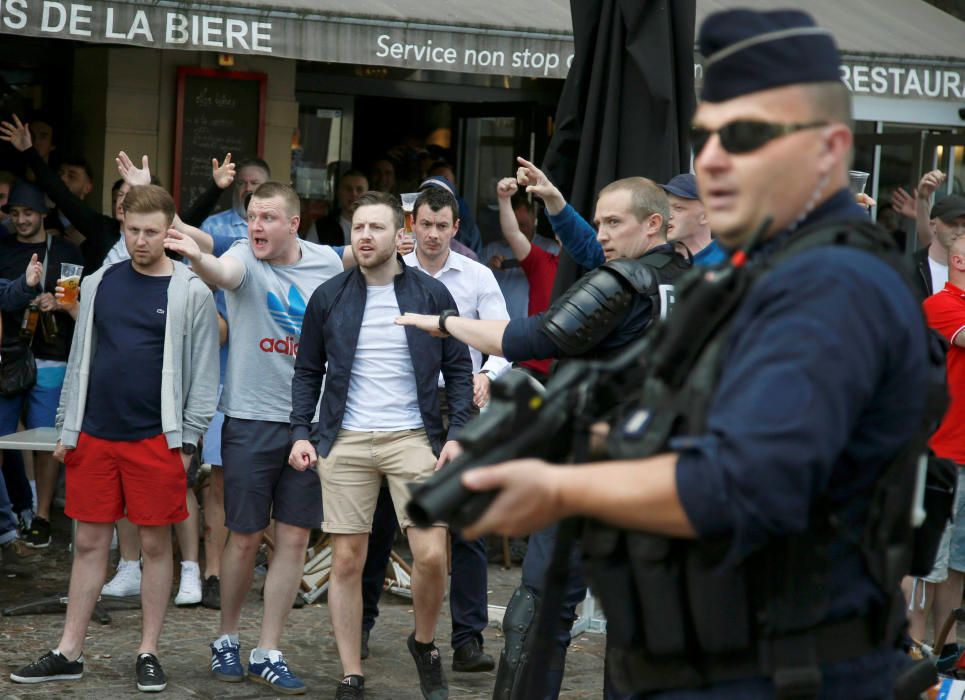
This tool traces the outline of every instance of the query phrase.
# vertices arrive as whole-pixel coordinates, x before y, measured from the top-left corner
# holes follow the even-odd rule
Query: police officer
[[[514,361],[555,357],[605,358],[642,336],[659,316],[666,316],[673,302],[673,285],[689,268],[689,261],[665,241],[670,203],[660,186],[645,178],[636,177],[617,180],[603,188],[598,195],[595,212],[598,241],[608,262],[582,278],[544,314],[506,322],[451,317],[440,323],[439,317],[405,315],[400,322],[438,333],[441,325],[453,336],[486,353],[500,355]],[[522,571],[522,584],[514,593],[507,608],[503,626],[506,639],[497,676],[495,698],[511,698],[525,670],[520,653],[535,617],[556,539],[556,529],[553,525],[531,535]],[[558,697],[572,624],[576,618],[576,607],[585,598],[586,584],[581,569],[579,552],[573,553],[567,570],[563,608],[548,666],[538,671],[545,677],[546,700]],[[612,700],[624,697],[607,688],[606,698]]]
[[[462,481],[469,489],[502,491],[466,537],[493,532],[514,535],[535,531],[560,518],[577,515],[594,519],[585,539],[591,584],[607,611],[611,671],[621,685],[648,698],[889,698],[901,656],[896,647],[903,621],[900,581],[910,504],[906,445],[923,442],[923,418],[930,412],[925,390],[937,367],[915,298],[873,232],[864,245],[853,245],[871,225],[847,190],[852,138],[849,94],[839,79],[840,59],[831,35],[803,12],[731,10],[709,15],[698,34],[706,75],[692,134],[698,185],[713,230],[732,255],[730,267],[706,274],[690,291],[681,283],[673,317],[653,350],[655,367],[645,384],[641,409],[611,430],[610,451],[623,459],[561,469],[532,458],[466,472]],[[695,353],[696,340],[671,346],[679,327],[700,318],[685,312],[716,296],[702,311],[717,323]],[[649,387],[676,382],[681,390],[660,400]],[[721,309],[724,299],[737,300],[729,317]],[[642,449],[650,435],[657,435],[657,448]]]

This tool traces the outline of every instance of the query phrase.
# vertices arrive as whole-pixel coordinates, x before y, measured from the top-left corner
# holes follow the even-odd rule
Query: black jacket
[[[915,270],[914,280],[915,288],[919,301],[923,301],[933,294],[933,288],[931,276],[931,272],[928,255],[928,248],[927,246],[916,251],[913,255]]]
[[[320,410],[318,430],[318,455],[327,456],[342,424],[353,363],[366,302],[367,288],[365,279],[359,268],[352,268],[328,280],[313,293],[306,308],[292,385],[291,440],[309,439],[312,421],[326,371],[328,375]],[[416,381],[419,407],[428,437],[436,454],[440,451],[444,433],[438,395],[438,378],[441,370],[444,379],[449,413],[448,438],[456,439],[461,428],[470,418],[472,395],[472,368],[468,347],[452,337],[438,338],[407,325],[405,331]],[[458,309],[445,285],[422,272],[405,264],[398,255],[401,271],[394,278],[395,292],[400,311],[435,315],[446,309]]]

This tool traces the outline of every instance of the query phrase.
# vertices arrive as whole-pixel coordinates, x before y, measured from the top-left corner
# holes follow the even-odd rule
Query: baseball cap
[[[696,180],[694,175],[690,173],[676,175],[667,183],[660,186],[666,193],[683,199],[696,200],[700,199],[698,193]]]
[[[965,197],[957,194],[950,194],[936,201],[931,210],[930,218],[937,218],[946,222],[950,222],[957,218],[965,215]]]
[[[3,212],[9,213],[11,207],[16,206],[23,206],[41,214],[46,214],[48,210],[44,194],[35,186],[29,183],[18,180],[13,186],[9,194],[7,203],[2,208]]]

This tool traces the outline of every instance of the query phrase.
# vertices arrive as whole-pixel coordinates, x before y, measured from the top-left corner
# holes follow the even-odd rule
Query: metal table
[[[52,452],[56,448],[58,433],[54,427],[42,427],[0,436],[0,449],[9,450],[31,450]],[[67,595],[52,595],[2,609],[2,616],[12,616],[32,613],[59,612],[66,610],[68,599]],[[93,618],[102,624],[109,624],[111,620],[110,615],[103,605],[109,602],[115,609],[131,609],[140,608],[140,596],[134,598],[100,598],[94,609]],[[71,552],[73,558],[73,538],[77,523],[73,523],[71,530]]]

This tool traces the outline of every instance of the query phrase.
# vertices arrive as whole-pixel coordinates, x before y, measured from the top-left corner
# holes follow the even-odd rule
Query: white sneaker
[[[121,559],[119,563],[115,576],[102,587],[101,596],[125,597],[136,596],[140,594],[141,580],[141,569],[138,561],[129,561]]]
[[[185,606],[199,604],[202,599],[202,584],[199,566],[197,562],[182,561],[181,566],[181,573],[178,593],[175,599],[175,606]]]

